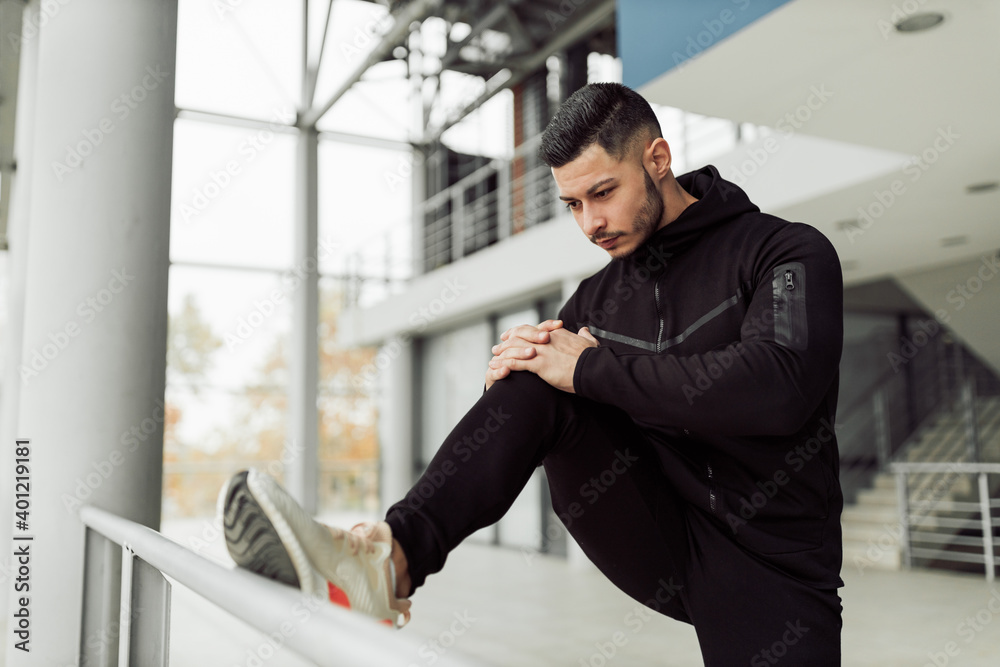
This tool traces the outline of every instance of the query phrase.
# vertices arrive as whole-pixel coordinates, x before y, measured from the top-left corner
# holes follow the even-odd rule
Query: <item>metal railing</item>
[[[932,427],[948,414],[961,414],[963,423],[956,426],[948,436],[950,440],[961,444],[965,452],[950,455],[968,461],[979,461],[980,438],[976,405],[978,397],[1000,395],[1000,382],[994,374],[942,328],[937,334],[928,337],[926,343],[900,359],[899,365],[888,369],[852,401],[838,408],[837,428],[841,459],[841,478],[846,500],[850,501],[855,491],[866,487],[875,473],[887,471],[890,463],[903,453],[914,448]],[[906,324],[909,330],[917,330],[923,319],[915,317]]]
[[[458,260],[530,227],[555,217],[558,203],[548,167],[535,156],[542,139],[540,135],[527,140],[515,150],[512,160],[494,159],[424,201],[417,212],[423,231],[421,272],[425,273]]]
[[[893,462],[888,469],[896,474],[899,510],[900,536],[904,567],[911,568],[914,558],[932,560],[984,564],[987,581],[993,582],[1000,559],[996,555],[1000,540],[994,533],[994,529],[1000,526],[1000,518],[993,518],[993,510],[1000,507],[1000,499],[991,497],[989,474],[1000,475],[1000,463],[952,462]],[[932,499],[922,511],[913,511],[910,501],[910,475],[942,475],[969,474],[977,476],[978,502],[963,502]],[[913,543],[941,545],[937,547],[916,547]],[[980,537],[957,533],[981,532]]]
[[[412,217],[397,222],[345,252],[340,260],[348,287],[345,296],[345,306],[371,305],[405,286],[412,277],[435,270],[504,240],[531,227],[558,217],[560,204],[549,168],[536,157],[542,135],[527,138],[509,157],[491,159],[481,158],[481,166],[416,206]],[[671,142],[675,175],[707,163],[717,156],[755,139],[765,128],[663,107],[659,114],[664,135]],[[412,169],[424,169],[424,164],[413,164]]]
[[[94,507],[81,507],[79,517],[87,527],[81,653],[81,665],[102,666],[167,667],[169,658],[170,585],[164,574],[260,631],[281,636],[282,645],[319,665],[409,665],[417,659],[421,644],[366,617],[307,596],[290,587],[238,568],[230,570],[189,550],[145,526]],[[451,667],[474,664],[451,653],[437,656],[439,664]],[[118,643],[86,641],[88,637],[106,636],[110,627],[119,627]]]
[[[559,202],[549,168],[536,156],[542,137],[538,134],[528,139],[516,148],[511,159],[495,159],[424,201],[418,211],[423,231],[423,254],[420,272],[428,272],[462,258],[537,224],[555,218],[559,211]],[[683,165],[701,164],[726,151],[731,150],[743,140],[739,124],[727,120],[703,116],[677,110],[677,118],[664,128],[666,135],[674,139],[674,154]]]
[[[892,367],[838,413],[838,439],[841,444],[841,479],[847,501],[857,489],[866,488],[878,471],[896,474],[899,514],[898,535],[903,563],[910,568],[915,560],[930,563],[964,563],[985,564],[987,579],[993,580],[997,563],[995,530],[1000,520],[993,517],[993,510],[1000,507],[1000,500],[994,497],[1000,486],[990,484],[990,476],[1000,474],[1000,379],[944,329],[929,319],[909,318],[902,323],[902,346],[888,353]],[[968,499],[978,489],[975,502]]]

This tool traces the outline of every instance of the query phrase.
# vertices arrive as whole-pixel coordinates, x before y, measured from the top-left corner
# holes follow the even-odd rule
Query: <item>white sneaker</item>
[[[410,619],[410,600],[395,597],[395,572],[390,556],[392,544],[391,528],[384,522],[358,524],[349,532],[315,522],[271,476],[252,468],[234,475],[220,492],[219,507],[229,553],[238,565],[259,574],[299,588],[305,592],[400,627]]]

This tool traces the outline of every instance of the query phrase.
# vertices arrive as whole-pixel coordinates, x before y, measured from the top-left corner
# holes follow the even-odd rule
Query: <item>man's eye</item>
[[[569,210],[575,210],[579,207],[579,203],[578,201],[574,201],[572,202],[567,202],[566,205],[566,209]]]
[[[594,194],[595,198],[601,199],[604,198],[610,194],[611,190],[610,188],[608,189],[602,190]]]

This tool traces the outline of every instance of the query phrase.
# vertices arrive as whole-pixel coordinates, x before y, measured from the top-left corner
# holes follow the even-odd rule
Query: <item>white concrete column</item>
[[[295,267],[301,282],[293,297],[290,355],[290,375],[288,424],[289,434],[285,455],[285,479],[288,490],[309,513],[315,514],[318,508],[318,409],[317,405],[319,362],[318,325],[319,321],[318,270],[318,134],[314,128],[302,128],[298,139],[295,246]]]
[[[159,527],[162,478],[162,439],[166,341],[170,195],[177,2],[169,0],[91,0],[84,3],[57,3],[39,33],[30,198],[18,437],[30,438],[31,504],[27,531],[14,530],[30,548],[30,654],[17,649],[5,635],[8,667],[76,664],[80,647],[84,529],[73,509],[84,501],[155,528]],[[11,474],[12,443],[4,443],[1,470]],[[11,614],[15,600],[9,600],[5,615]]]
[[[7,320],[0,337],[4,357],[0,391],[0,450],[5,454],[16,438],[20,395],[20,379],[18,369],[21,358],[28,228],[30,195],[31,147],[34,125],[34,105],[38,40],[22,38],[16,45],[19,52],[19,70],[14,153],[17,169],[12,176],[10,209],[8,213],[6,275]],[[15,487],[12,475],[0,475],[0,534],[0,544],[11,544],[12,516]],[[0,609],[6,609],[14,575],[12,551],[5,549],[0,555]],[[1,10],[5,26],[15,27],[20,21],[13,23],[21,8],[14,3],[5,2]],[[38,25],[38,3],[24,7],[24,17],[30,25]],[[8,616],[5,612],[0,619],[0,636],[8,637]],[[8,37],[0,48],[0,57],[6,57],[14,45]],[[7,469],[5,460],[0,469]],[[0,651],[0,665],[4,655]]]
[[[384,355],[392,361],[379,374],[378,383],[380,482],[381,513],[402,498],[414,482],[414,434],[416,428],[413,409],[414,397],[414,346],[411,341],[391,349],[392,354]]]

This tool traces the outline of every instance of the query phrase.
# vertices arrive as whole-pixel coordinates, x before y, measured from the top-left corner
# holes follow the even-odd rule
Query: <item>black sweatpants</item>
[[[821,667],[840,664],[841,603],[836,590],[817,590],[789,577],[737,545],[713,519],[679,499],[667,483],[652,445],[624,411],[557,390],[533,374],[522,370],[494,384],[467,413],[444,442],[423,475],[403,499],[388,510],[386,519],[407,557],[414,588],[423,584],[427,575],[441,570],[448,553],[470,534],[501,519],[539,464],[545,466],[555,513],[594,564],[626,594],[655,611],[694,625],[707,667],[783,665]]]

